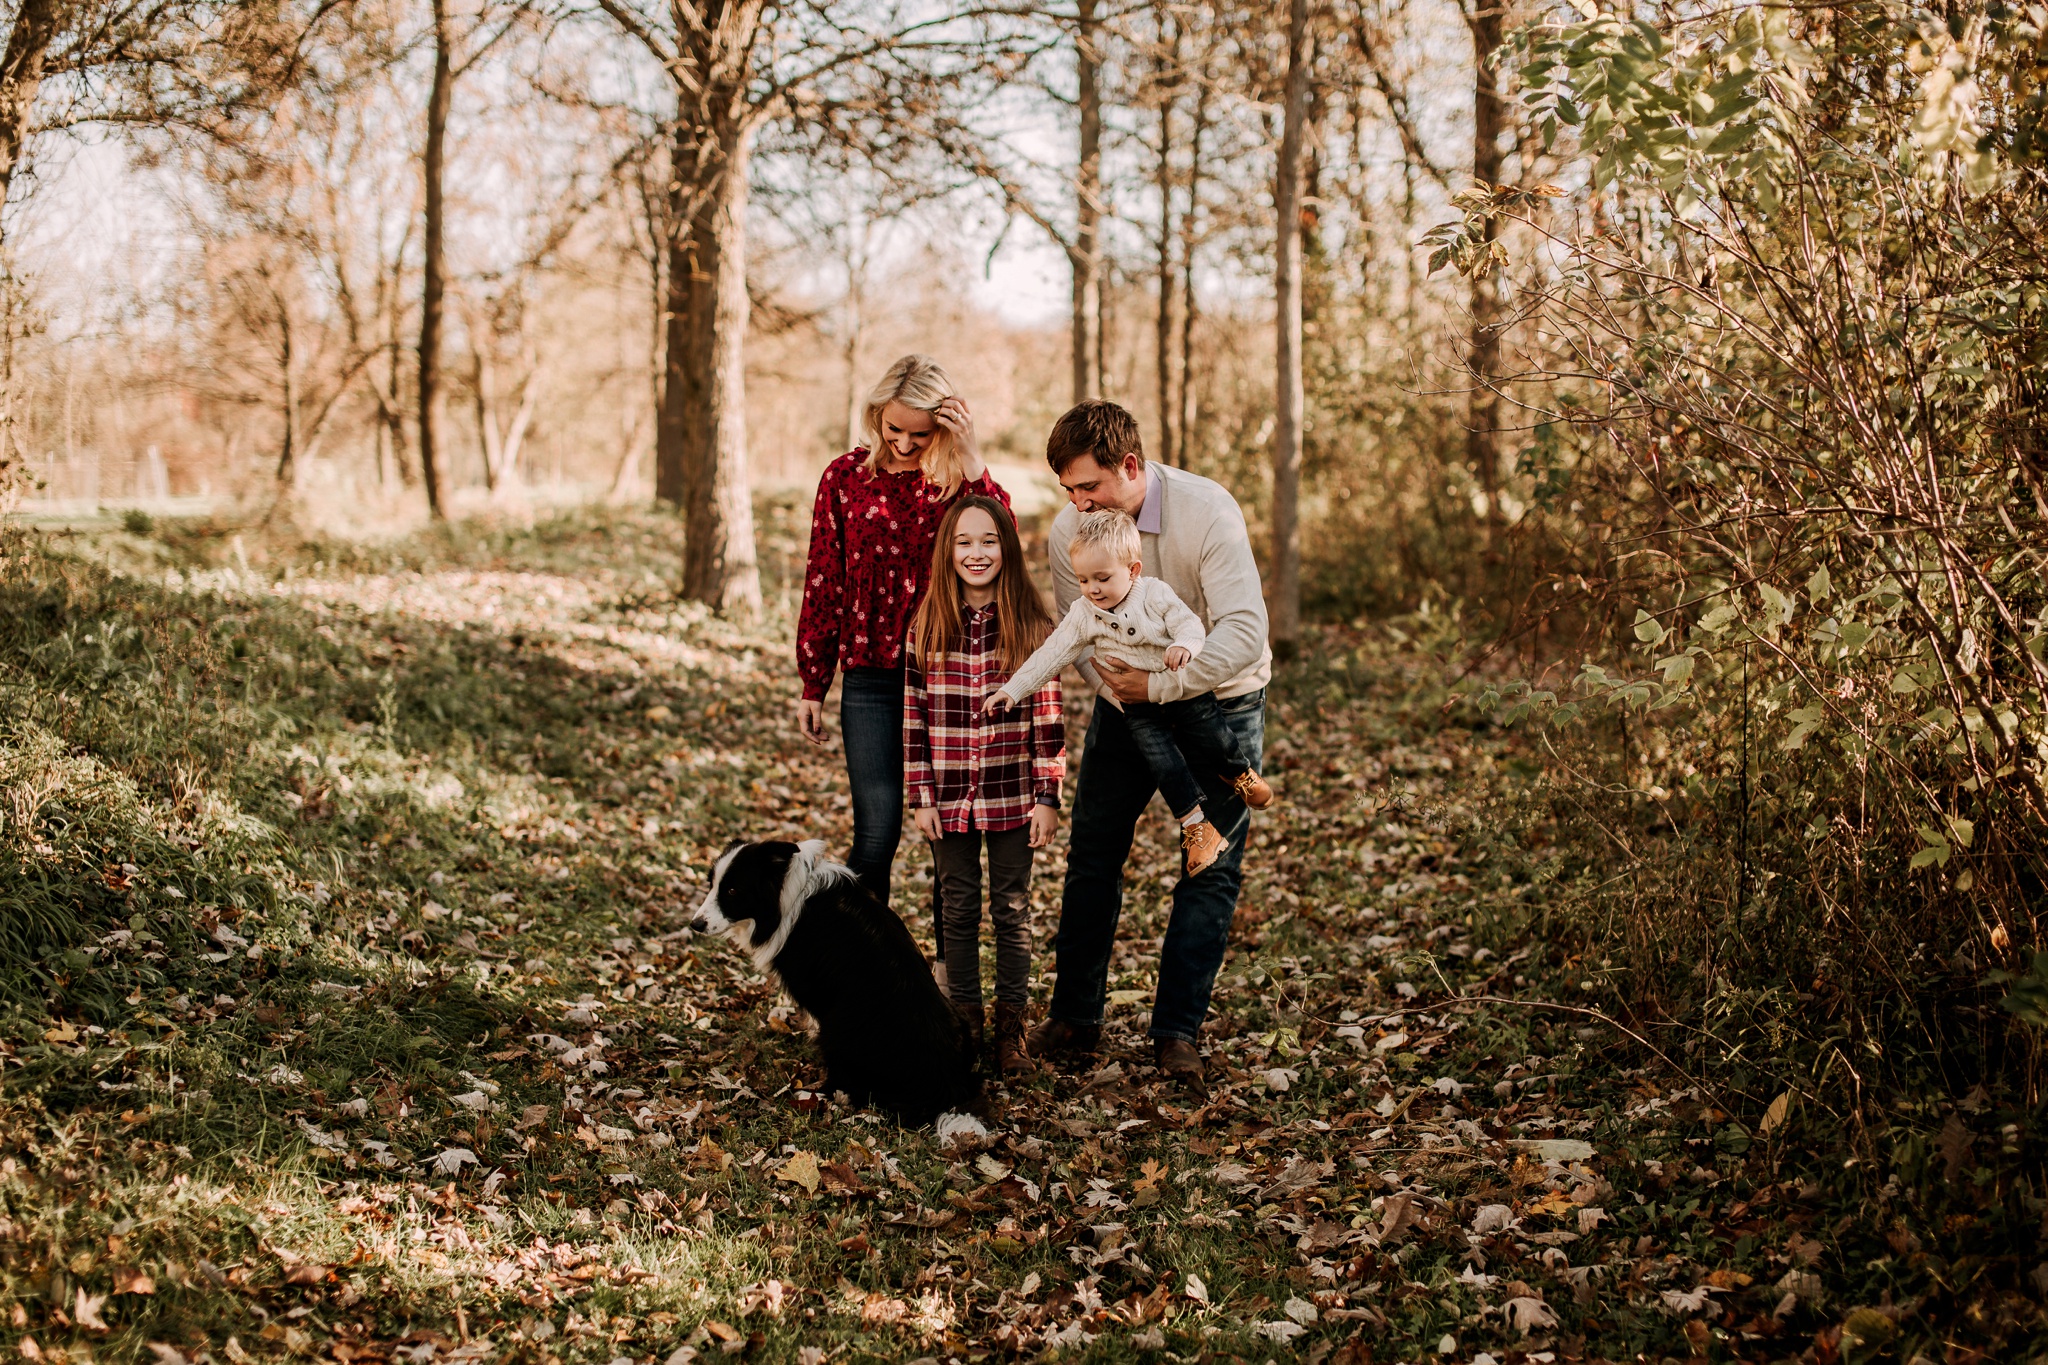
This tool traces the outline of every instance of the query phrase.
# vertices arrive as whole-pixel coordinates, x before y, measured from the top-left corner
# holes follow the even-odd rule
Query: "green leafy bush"
[[[1468,243],[1499,238],[1486,221],[1516,217],[1546,248],[1521,271],[1519,303],[1533,350],[1554,357],[1523,476],[1553,534],[1587,547],[1574,586],[1613,626],[1567,686],[1476,686],[1474,698],[1562,725],[1548,814],[1570,832],[1542,858],[1556,924],[1615,957],[1626,997],[1647,1016],[1683,1021],[1711,1053],[1853,1103],[1871,1074],[2036,1052],[1979,987],[1987,967],[2014,968],[2042,946],[2048,758],[2048,446],[2039,399],[2048,346],[2048,188],[2038,168],[2037,27],[2022,14],[1937,25],[1901,7],[1868,3],[1812,12],[1745,6],[1657,26],[1595,11],[1525,30],[1515,42],[1531,118],[1584,156],[1572,213],[1539,213],[1524,190],[1482,190],[1433,235],[1442,265],[1492,268]]]

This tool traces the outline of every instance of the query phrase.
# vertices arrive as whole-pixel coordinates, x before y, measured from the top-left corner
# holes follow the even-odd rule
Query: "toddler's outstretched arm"
[[[1075,661],[1086,647],[1086,624],[1090,608],[1084,598],[1075,602],[1064,619],[1047,639],[988,700],[984,708],[989,714],[1014,706],[1021,698],[1030,696],[1067,665]]]

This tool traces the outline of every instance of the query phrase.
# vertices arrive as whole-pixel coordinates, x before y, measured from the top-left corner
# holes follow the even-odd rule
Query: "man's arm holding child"
[[[1153,580],[1153,605],[1156,616],[1171,643],[1164,656],[1166,669],[1177,671],[1202,652],[1208,635],[1198,616],[1163,580]]]
[[[1261,658],[1267,635],[1267,620],[1257,567],[1240,511],[1217,519],[1204,545],[1200,563],[1201,593],[1212,614],[1205,644],[1183,670],[1148,674],[1149,699],[1155,702],[1175,701],[1212,691],[1253,667]]]

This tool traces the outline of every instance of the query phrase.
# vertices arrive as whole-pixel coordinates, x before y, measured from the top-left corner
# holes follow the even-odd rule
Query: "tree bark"
[[[1193,381],[1193,348],[1198,305],[1195,274],[1203,142],[1209,120],[1210,88],[1206,80],[1198,82],[1189,143],[1189,166],[1186,203],[1180,220],[1181,312],[1180,317],[1178,395],[1180,453],[1182,467],[1191,467],[1195,441],[1197,406]]]
[[[282,383],[282,435],[279,459],[275,473],[275,480],[281,489],[289,490],[296,484],[299,425],[299,396],[297,392],[292,322],[289,310],[282,298],[276,297],[279,340],[278,354]]]
[[[450,30],[446,0],[432,0],[434,51],[423,158],[424,188],[424,236],[417,389],[420,466],[431,518],[445,519],[436,434],[439,401],[441,328],[444,304],[444,207],[445,136],[452,100],[453,79]]]
[[[1472,386],[1468,402],[1466,459],[1484,502],[1483,514],[1489,537],[1501,526],[1500,490],[1499,399],[1495,390],[1500,368],[1500,298],[1497,271],[1490,265],[1472,275],[1469,300],[1471,319],[1468,360]],[[1506,108],[1491,59],[1502,40],[1505,7],[1490,0],[1474,0],[1466,19],[1472,35],[1475,63],[1473,176],[1489,189],[1499,182],[1503,159],[1499,139],[1506,125]],[[1497,231],[1490,217],[1483,228],[1489,244]]]
[[[762,604],[751,505],[745,418],[744,345],[750,310],[746,284],[746,222],[751,131],[745,124],[721,121],[713,126],[679,127],[674,155],[665,379],[658,434],[657,495],[683,508],[685,528],[683,596],[723,611],[751,614]]]
[[[57,0],[21,0],[4,54],[0,56],[0,208],[7,203],[13,179],[22,162],[25,145],[32,134],[32,117],[49,48],[58,30],[62,7]]]
[[[1305,401],[1302,368],[1302,178],[1304,137],[1309,105],[1309,0],[1290,0],[1288,31],[1289,55],[1283,130],[1276,175],[1276,418],[1272,450],[1272,585],[1269,597],[1270,631],[1276,656],[1286,660],[1298,653],[1300,632],[1299,486]]]
[[[1177,14],[1168,20],[1164,5],[1154,8],[1161,22],[1158,80],[1158,157],[1155,173],[1158,213],[1157,296],[1155,328],[1156,381],[1159,420],[1159,457],[1166,465],[1179,465],[1178,414],[1174,394],[1173,316],[1177,281],[1173,256],[1173,115],[1176,102],[1182,28]]]
[[[1100,222],[1102,198],[1101,157],[1100,26],[1096,16],[1096,0],[1077,0],[1076,23],[1077,92],[1080,129],[1076,184],[1077,208],[1076,229],[1069,253],[1072,272],[1072,365],[1073,399],[1076,403],[1102,395]]]

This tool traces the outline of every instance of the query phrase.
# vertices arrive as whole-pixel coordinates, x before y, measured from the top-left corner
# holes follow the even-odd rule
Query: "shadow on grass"
[[[10,1041],[9,1094],[33,1094],[53,1119],[123,1107],[130,1139],[174,1143],[199,1156],[304,1143],[289,1121],[351,1091],[443,1080],[471,1049],[540,1028],[518,996],[487,989],[516,941],[574,951],[594,925],[673,927],[687,859],[754,814],[747,761],[728,743],[740,716],[781,716],[777,680],[753,667],[762,641],[661,601],[636,578],[603,584],[567,614],[520,619],[488,582],[459,584],[469,595],[433,604],[428,581],[391,584],[417,600],[370,610],[347,598],[293,595],[215,571],[170,584],[110,572],[14,534],[0,544],[0,785],[6,792],[0,971]],[[623,528],[589,518],[542,535],[544,555],[589,565]],[[155,1071],[163,1085],[137,1117],[126,1101],[140,1082],[108,1082],[109,1070]],[[680,796],[660,774],[709,768],[721,778]],[[651,669],[644,644],[668,641],[681,657]],[[542,981],[561,966],[534,962]]]

